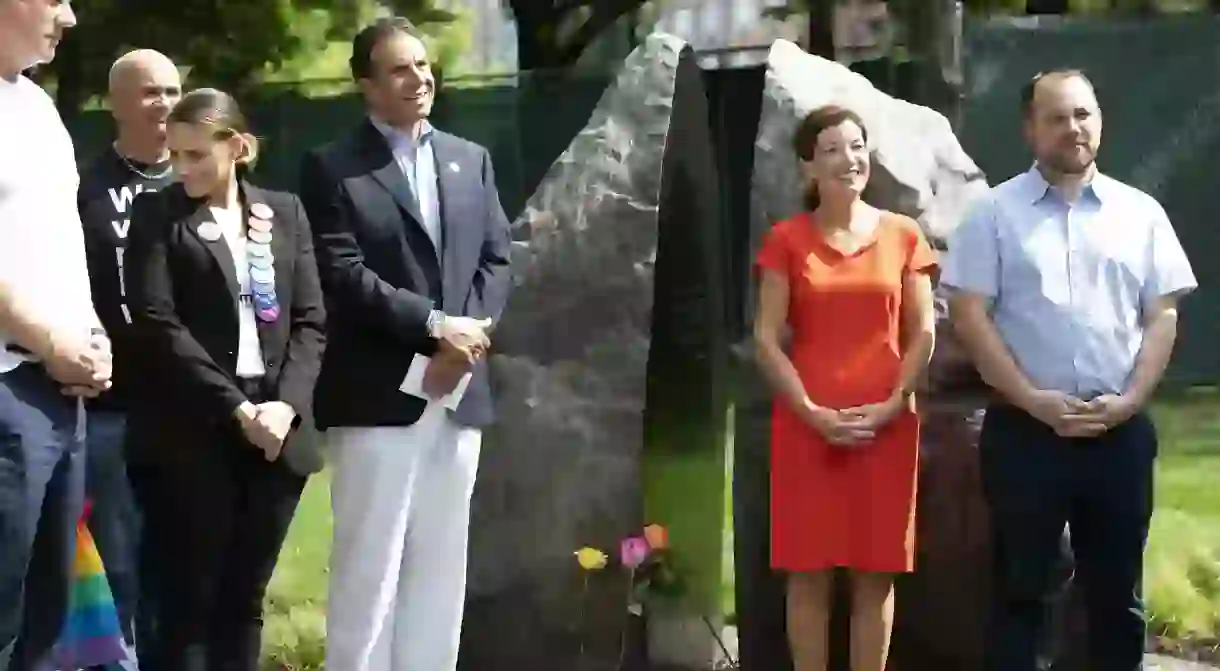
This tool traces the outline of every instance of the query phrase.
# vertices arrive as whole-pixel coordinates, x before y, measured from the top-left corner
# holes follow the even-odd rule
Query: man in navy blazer
[[[450,671],[456,668],[465,590],[469,514],[483,427],[494,417],[485,359],[491,331],[504,309],[510,286],[510,226],[499,202],[490,156],[485,148],[432,127],[427,120],[436,90],[425,44],[409,21],[398,18],[377,20],[354,38],[351,66],[369,114],[347,137],[308,153],[302,165],[300,194],[315,233],[317,257],[329,314],[328,346],[316,394],[315,412],[318,427],[325,430],[333,471],[334,547],[331,558],[327,667],[349,671]]]

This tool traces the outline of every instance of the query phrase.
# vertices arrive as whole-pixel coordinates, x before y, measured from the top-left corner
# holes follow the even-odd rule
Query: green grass
[[[1157,476],[1156,511],[1146,559],[1146,594],[1150,625],[1167,649],[1208,647],[1220,642],[1220,393],[1185,394],[1159,401],[1154,408],[1161,444]],[[325,472],[310,480],[269,590],[264,650],[269,669],[297,671],[320,669],[324,642],[324,612],[326,597],[327,563],[331,534],[328,476]],[[732,613],[733,595],[731,571],[721,587],[724,613]],[[731,536],[727,537],[723,566],[731,568]],[[731,531],[731,501],[725,496],[725,511]]]
[[[324,472],[311,478],[303,495],[267,594],[265,611],[264,654],[269,669],[297,671],[320,669],[324,653],[325,629],[325,608],[327,593],[327,568],[331,539],[332,522],[329,492],[329,474]]]
[[[1170,650],[1184,646],[1188,648],[1213,647],[1220,642],[1220,411],[1220,396],[1210,392],[1185,396],[1156,404],[1155,413],[1162,447],[1157,476],[1156,509],[1145,562],[1148,617],[1153,631],[1159,635]]]

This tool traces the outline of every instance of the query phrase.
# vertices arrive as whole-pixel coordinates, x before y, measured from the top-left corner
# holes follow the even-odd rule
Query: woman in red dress
[[[919,431],[913,392],[932,354],[934,339],[932,279],[937,260],[915,220],[874,208],[860,198],[871,173],[866,129],[857,114],[839,107],[824,107],[810,113],[798,126],[793,142],[806,183],[806,211],[773,226],[757,258],[761,279],[755,332],[762,366],[776,394],[772,419],[771,468],[772,567],[787,572],[788,633],[796,671],[824,671],[827,661],[827,637],[833,569],[847,568],[852,580],[851,662],[853,671],[883,671],[893,622],[893,576],[913,570],[914,522]],[[788,329],[792,335],[786,349],[781,343]]]

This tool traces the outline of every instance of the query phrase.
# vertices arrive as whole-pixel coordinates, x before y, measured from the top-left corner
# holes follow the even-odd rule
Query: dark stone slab
[[[640,646],[625,637],[626,575],[613,569],[585,576],[578,568],[572,552],[587,545],[610,550],[641,525],[640,463],[657,251],[663,153],[669,135],[677,68],[684,41],[653,35],[627,59],[617,79],[603,95],[588,124],[554,164],[514,225],[515,290],[496,338],[498,350],[491,360],[499,422],[486,433],[472,515],[467,611],[463,632],[461,667],[464,671],[616,669],[621,655]]]
[[[643,465],[645,520],[665,526],[686,586],[679,603],[658,604],[649,614],[648,660],[654,665],[676,664],[695,669],[708,669],[723,655],[703,617],[719,630],[723,622],[723,599],[727,534],[726,509],[728,495],[726,425],[728,396],[726,306],[727,285],[722,241],[720,188],[709,124],[708,100],[703,77],[692,51],[684,51],[678,65],[670,130],[663,158],[655,295],[649,363]]]

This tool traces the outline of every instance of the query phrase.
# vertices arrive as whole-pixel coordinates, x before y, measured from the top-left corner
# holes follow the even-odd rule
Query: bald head
[[[124,54],[113,63],[109,72],[108,91],[113,96],[119,91],[140,84],[142,79],[155,78],[158,74],[164,79],[178,80],[177,66],[168,57],[157,51],[149,49],[139,49]]]
[[[128,53],[116,60],[110,69],[108,87],[110,107],[118,128],[120,143],[147,146],[164,144],[166,132],[165,125],[169,113],[182,95],[180,74],[173,61],[159,52],[147,49],[140,49]]]

